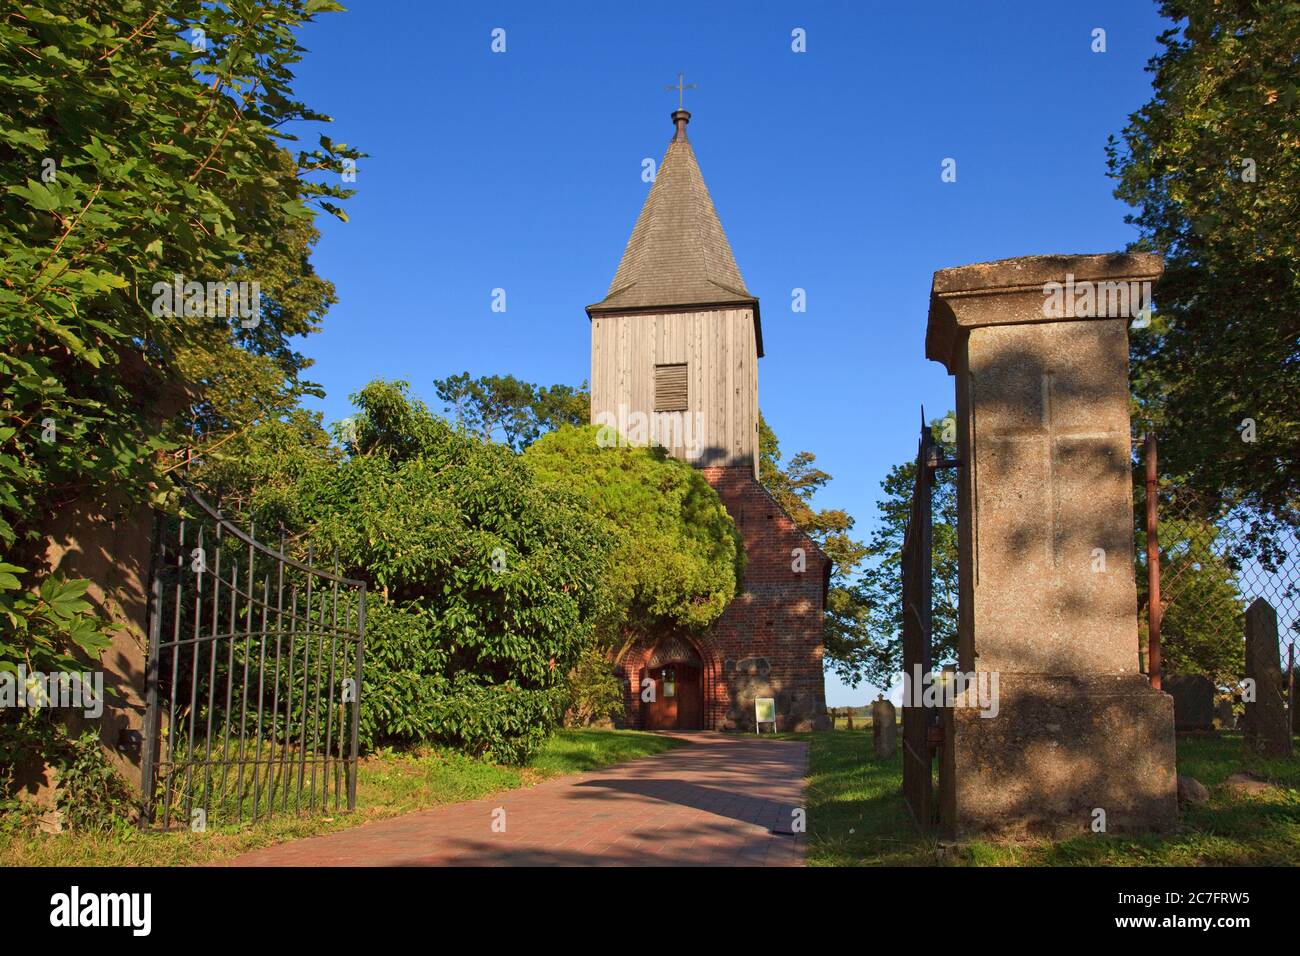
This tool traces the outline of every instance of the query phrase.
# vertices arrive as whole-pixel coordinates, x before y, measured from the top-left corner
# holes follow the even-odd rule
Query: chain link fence
[[[1300,537],[1296,530],[1226,505],[1168,479],[1157,480],[1155,499],[1155,523],[1159,568],[1158,580],[1151,580],[1148,493],[1151,475],[1139,472],[1135,485],[1135,506],[1140,645],[1143,670],[1150,672],[1148,656],[1152,590],[1158,594],[1159,670],[1162,674],[1203,674],[1221,688],[1234,688],[1245,674],[1244,647],[1245,610],[1259,597],[1276,610],[1284,690],[1293,687],[1300,640]],[[1296,725],[1296,707],[1291,705],[1292,725]],[[1295,690],[1289,690],[1287,699],[1294,700]]]

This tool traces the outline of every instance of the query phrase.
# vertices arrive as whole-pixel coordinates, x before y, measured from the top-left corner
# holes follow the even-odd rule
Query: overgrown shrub
[[[528,690],[511,683],[489,685],[475,680],[469,675],[461,675],[433,707],[434,738],[472,754],[503,763],[524,763],[534,756],[560,721],[568,701],[567,687],[561,686]]]
[[[0,722],[0,809],[12,817],[27,818],[31,806],[19,803],[17,770],[24,761],[35,759],[49,764],[55,771],[57,809],[62,813],[64,826],[72,830],[105,832],[129,825],[135,797],[127,783],[109,763],[95,731],[86,731],[74,737],[46,711],[24,710],[15,714],[6,714]]]
[[[570,708],[568,718],[571,723],[580,726],[586,726],[598,721],[615,718],[622,714],[624,705],[622,683],[615,673],[607,652],[598,643],[590,643],[583,651],[569,677]]]
[[[542,484],[513,451],[456,430],[410,396],[406,384],[375,382],[354,397],[360,411],[343,433],[346,455],[336,455],[319,441],[285,443],[283,424],[268,425],[250,440],[237,480],[257,489],[264,474],[275,493],[251,498],[251,516],[262,526],[288,518],[296,549],[311,545],[318,555],[337,552],[342,573],[370,584],[360,739],[366,747],[427,742],[445,743],[498,761],[524,761],[557,724],[569,701],[567,676],[590,637],[607,596],[604,581],[612,540],[608,527],[589,516],[570,495]],[[215,470],[200,480],[232,480],[229,468]]]
[[[596,426],[564,426],[544,436],[529,447],[523,457],[539,480],[557,493],[570,493],[586,513],[607,526],[617,542],[606,583],[611,592],[610,618],[605,621],[612,645],[629,632],[649,633],[668,626],[700,631],[715,622],[735,595],[745,567],[744,543],[720,498],[698,469],[656,447],[609,447]]]

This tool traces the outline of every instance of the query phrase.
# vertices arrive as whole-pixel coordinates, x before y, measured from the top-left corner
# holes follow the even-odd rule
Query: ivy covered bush
[[[568,705],[568,675],[606,612],[608,563],[616,540],[605,523],[587,514],[582,501],[539,480],[515,452],[454,428],[411,396],[405,383],[373,382],[353,397],[359,412],[340,429],[342,451],[319,440],[285,441],[287,431],[295,428],[307,439],[313,426],[307,421],[270,423],[253,436],[238,460],[215,464],[200,477],[213,493],[249,489],[247,516],[266,528],[283,521],[297,550],[310,544],[317,555],[338,553],[341,571],[370,585],[361,729],[366,747],[435,741],[502,762],[526,761],[557,724]]]
[[[607,585],[611,592],[614,636],[668,629],[702,630],[718,619],[736,593],[745,565],[743,542],[722,501],[700,471],[657,447],[607,446],[596,426],[564,426],[540,438],[523,455],[537,478],[558,493],[563,489],[575,495],[588,514],[608,526],[616,542]]]
[[[502,762],[526,762],[566,714],[581,724],[617,714],[623,694],[612,667],[621,645],[639,635],[670,630],[699,630],[713,623],[731,600],[745,568],[742,541],[720,498],[698,471],[658,449],[603,447],[591,426],[561,426],[520,453],[445,421],[412,396],[406,383],[376,381],[353,396],[358,412],[336,427],[336,442],[306,413],[266,423],[238,441],[239,454],[216,457],[195,476],[212,496],[241,502],[243,515],[263,529],[284,526],[292,551],[338,556],[341,573],[369,584],[360,741],[365,748],[436,742]]]
[[[0,825],[34,829],[40,809],[36,804],[19,800],[21,788],[20,769],[43,763],[53,770],[57,797],[56,807],[66,828],[83,832],[106,832],[131,826],[135,803],[130,788],[109,762],[96,732],[89,729],[75,736],[60,722],[52,719],[50,710],[24,708],[0,721]]]

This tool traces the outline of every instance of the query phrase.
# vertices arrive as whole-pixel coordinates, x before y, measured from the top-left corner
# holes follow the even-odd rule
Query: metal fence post
[[[1293,735],[1299,725],[1296,718],[1296,690],[1295,667],[1295,643],[1293,639],[1288,645],[1288,695],[1287,700],[1288,716]]]
[[[154,518],[152,557],[150,567],[150,592],[147,659],[145,676],[146,708],[142,742],[140,787],[141,798],[139,824],[142,829],[151,825],[153,816],[154,775],[159,734],[158,675],[163,593],[162,570],[165,558],[164,521],[161,511],[155,511]]]
[[[1148,671],[1151,687],[1161,690],[1161,653],[1160,638],[1161,612],[1159,548],[1158,539],[1158,495],[1157,440],[1154,432],[1147,432],[1145,439],[1144,453],[1146,472],[1146,520],[1148,579]]]
[[[349,810],[355,809],[358,768],[359,729],[362,683],[364,664],[364,637],[359,637],[356,647],[355,674],[355,684],[352,713],[352,722],[350,742],[350,753],[348,763],[351,769],[351,774],[348,780],[347,806]],[[365,629],[366,585],[362,584],[358,592],[358,634],[363,636]]]

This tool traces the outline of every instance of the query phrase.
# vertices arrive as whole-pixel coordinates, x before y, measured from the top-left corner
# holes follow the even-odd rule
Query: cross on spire
[[[684,110],[684,89],[694,89],[698,88],[698,84],[684,84],[684,73],[679,73],[678,80],[676,84],[665,87],[666,91],[671,91],[676,90],[679,94],[679,110]]]

